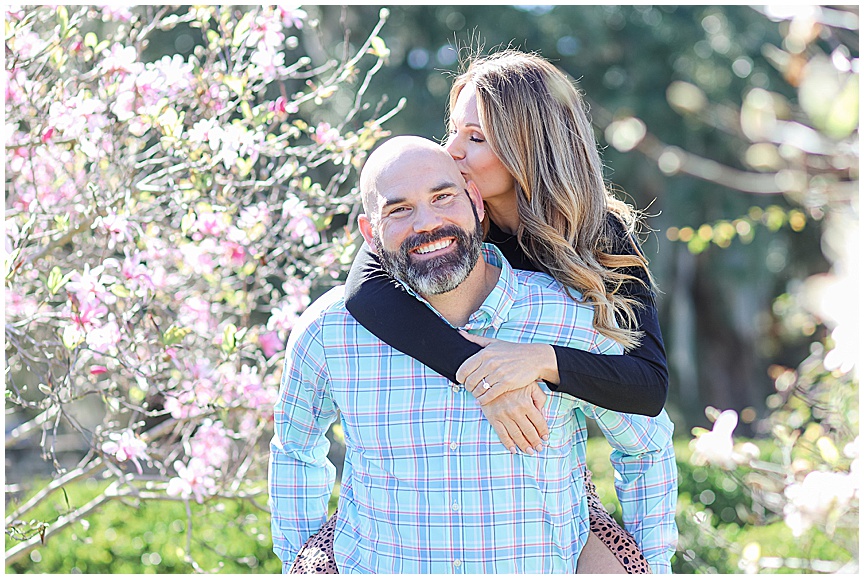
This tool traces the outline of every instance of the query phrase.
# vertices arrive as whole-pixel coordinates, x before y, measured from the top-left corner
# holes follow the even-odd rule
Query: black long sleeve
[[[346,308],[358,322],[380,339],[394,348],[423,363],[451,381],[456,383],[456,372],[464,361],[482,349],[479,345],[467,340],[428,307],[415,298],[383,270],[376,254],[364,243],[354,261],[347,277],[344,297]]]
[[[364,244],[354,262],[346,280],[345,306],[355,319],[381,340],[423,363],[454,382],[457,370],[465,360],[482,348],[467,340],[427,307],[413,297],[384,271],[374,253]],[[559,385],[549,384],[549,388],[574,396],[601,407],[616,411],[653,416],[658,415],[665,403],[668,381],[665,352],[653,297],[649,289],[636,282],[629,282],[623,289],[646,307],[636,310],[639,326],[645,333],[641,345],[625,355],[601,355],[555,345],[560,381]],[[514,268],[537,270],[524,254],[513,236],[507,237],[493,225],[486,240],[497,245]],[[635,253],[617,218],[610,214],[609,221],[614,253]],[[648,281],[643,271],[635,267],[630,273]]]

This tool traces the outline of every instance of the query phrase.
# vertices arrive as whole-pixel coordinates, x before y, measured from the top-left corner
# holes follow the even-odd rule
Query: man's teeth
[[[452,240],[441,240],[443,241],[436,242],[432,244],[423,246],[417,249],[415,253],[424,254],[439,250],[449,246],[452,242]]]

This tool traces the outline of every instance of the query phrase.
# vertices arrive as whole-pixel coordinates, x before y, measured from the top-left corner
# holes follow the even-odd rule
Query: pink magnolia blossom
[[[141,263],[142,254],[139,252],[131,256],[127,253],[125,258],[120,268],[121,275],[126,282],[126,285],[129,289],[134,290],[140,287],[154,289],[155,285],[151,276],[150,270],[145,265]]]
[[[220,468],[229,460],[232,441],[229,432],[220,420],[215,422],[208,418],[202,423],[189,443],[190,448],[189,456],[200,459],[210,466]]]
[[[211,211],[198,214],[193,227],[194,231],[213,236],[220,236],[224,234],[230,224],[230,219],[227,213],[223,212],[213,212]]]
[[[91,299],[76,302],[76,310],[70,310],[70,316],[75,325],[84,333],[88,333],[96,329],[102,325],[102,319],[108,312],[107,307],[101,302]]]
[[[277,10],[284,26],[287,28],[293,27],[298,29],[302,29],[304,24],[304,20],[308,18],[307,12],[299,8],[299,5],[291,4],[285,5],[277,5]]]
[[[280,96],[276,100],[269,103],[268,108],[269,111],[284,114],[290,114],[297,113],[299,109],[296,104],[287,102],[285,98]]]
[[[109,319],[105,324],[90,330],[86,335],[86,342],[91,349],[103,354],[110,351],[116,351],[122,336],[118,325],[114,319]]]
[[[274,331],[270,331],[260,334],[258,337],[258,343],[267,358],[271,357],[282,350],[285,345],[278,332]]]
[[[216,489],[215,481],[213,477],[214,469],[206,464],[202,459],[196,457],[189,460],[188,466],[179,461],[175,461],[174,467],[178,475],[170,480],[166,489],[166,493],[171,496],[187,499],[194,496],[195,500],[200,504],[206,496],[213,494]]]
[[[336,142],[340,139],[340,134],[338,130],[334,128],[328,123],[322,122],[317,125],[312,137],[313,140],[320,145],[324,145]]]
[[[260,42],[250,58],[250,61],[254,66],[252,73],[264,80],[269,81],[277,77],[279,69],[285,65],[285,55],[283,51],[278,51]]]
[[[106,22],[111,20],[121,22],[130,22],[134,14],[128,8],[118,5],[98,5],[102,13],[102,21]]]
[[[123,462],[130,459],[135,465],[139,474],[143,472],[139,459],[143,460],[147,458],[146,450],[147,446],[145,442],[136,436],[133,431],[128,430],[121,433],[114,432],[109,435],[109,441],[102,444],[102,449],[106,454],[113,455],[118,461]]]
[[[74,272],[66,286],[67,290],[75,295],[79,302],[84,303],[94,299],[110,305],[116,301],[116,296],[107,289],[105,285],[112,284],[118,280],[115,277],[105,273],[105,265],[100,265],[90,269],[89,264],[85,264],[82,272]]]
[[[99,365],[92,365],[90,368],[90,374],[96,376],[103,374],[108,372],[108,370],[105,366]]]
[[[234,269],[240,269],[247,261],[247,252],[241,244],[233,241],[223,241],[221,245],[222,249],[222,263]]]
[[[114,45],[102,51],[103,58],[98,67],[101,73],[105,75],[110,75],[116,73],[122,76],[129,74],[138,74],[143,70],[144,64],[138,61],[138,53],[134,46],[125,46],[119,43],[115,43]]]
[[[30,31],[24,31],[19,34],[15,35],[9,42],[16,56],[20,59],[24,60],[29,59],[39,54],[48,44],[37,34]]]
[[[20,319],[26,319],[31,317],[37,313],[39,305],[36,299],[30,295],[22,294],[11,287],[7,287],[4,292],[6,313],[7,319],[19,318]]]
[[[127,216],[119,214],[110,209],[106,215],[98,217],[95,222],[94,227],[109,234],[109,249],[113,249],[118,243],[133,239],[132,231],[134,222],[130,222]]]
[[[301,241],[308,247],[318,244],[321,238],[314,221],[312,219],[309,210],[304,202],[295,196],[289,196],[282,204],[282,217],[289,219],[285,229],[289,232],[290,238],[295,241]]]
[[[251,46],[258,45],[259,50],[269,48],[275,48],[281,46],[285,40],[285,36],[282,30],[283,26],[279,14],[266,11],[259,14],[255,19],[250,28],[250,32],[247,38],[247,45]]]

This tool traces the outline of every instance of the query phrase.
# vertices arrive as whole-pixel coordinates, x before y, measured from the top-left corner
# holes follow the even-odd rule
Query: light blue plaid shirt
[[[333,553],[340,573],[573,573],[590,530],[584,484],[586,417],[594,418],[613,448],[611,459],[625,526],[639,543],[654,572],[668,572],[678,533],[674,519],[677,494],[677,472],[672,445],[673,425],[664,412],[656,418],[612,412],[562,394],[549,392],[544,411],[551,432],[548,447],[536,455],[512,454],[502,445],[472,394],[417,361],[383,343],[354,320],[344,307],[341,286],[326,293],[304,312],[289,338],[271,448],[269,483],[274,550],[287,571],[305,541],[324,524],[336,469],[327,459],[329,443],[324,434],[339,416],[347,443]],[[592,329],[593,308],[572,301],[552,278],[542,273],[514,271],[494,246],[484,245],[485,261],[502,269],[497,285],[463,329],[476,334],[510,341],[555,343],[599,353],[620,354],[621,346]]]

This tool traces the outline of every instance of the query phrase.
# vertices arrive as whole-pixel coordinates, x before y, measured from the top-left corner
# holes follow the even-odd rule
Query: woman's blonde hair
[[[615,242],[607,226],[607,215],[610,210],[618,216],[628,233],[632,232],[637,217],[632,208],[609,193],[603,178],[602,163],[580,93],[562,72],[546,60],[534,54],[508,49],[487,56],[475,57],[454,81],[449,98],[449,111],[453,110],[460,92],[469,82],[475,86],[480,120],[490,147],[514,177],[520,223],[517,233],[519,244],[533,262],[546,270],[567,288],[574,288],[595,308],[594,325],[599,332],[630,349],[638,345],[642,334],[636,327],[634,310],[640,303],[619,293],[622,282],[639,279],[621,272],[620,268],[639,266],[649,272],[643,255],[617,255],[609,252]],[[616,315],[623,323],[621,328],[616,323]]]

